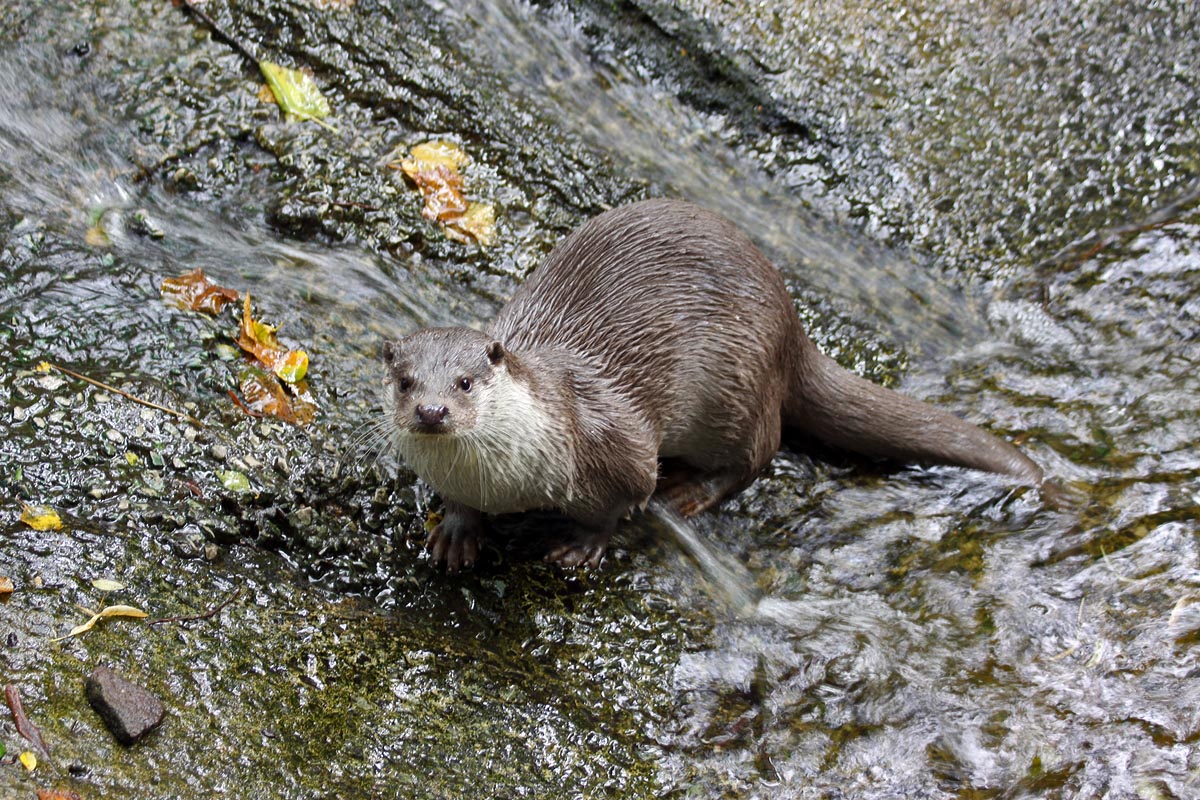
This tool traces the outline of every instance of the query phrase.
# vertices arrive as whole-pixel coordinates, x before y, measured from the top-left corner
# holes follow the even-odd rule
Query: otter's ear
[[[387,340],[382,344],[382,360],[388,364],[392,363],[400,351],[400,342]]]
[[[503,345],[499,341],[494,341],[489,346],[487,350],[487,356],[492,365],[498,364],[503,360],[505,353]]]

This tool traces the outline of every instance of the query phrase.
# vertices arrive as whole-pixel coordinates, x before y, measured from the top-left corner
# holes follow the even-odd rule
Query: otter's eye
[[[464,377],[459,380],[459,388],[464,392],[469,392],[473,385],[472,379],[468,377]]]
[[[398,387],[401,392],[406,392],[412,388],[413,380],[407,376],[402,376],[398,382]]]

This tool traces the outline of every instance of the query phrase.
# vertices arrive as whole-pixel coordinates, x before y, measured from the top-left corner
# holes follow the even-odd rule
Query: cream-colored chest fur
[[[574,453],[567,436],[563,434],[560,421],[549,416],[524,385],[503,375],[490,386],[481,388],[476,398],[477,422],[471,430],[433,435],[406,434],[398,442],[402,456],[416,473],[442,496],[488,513],[507,513],[560,506],[574,495]]]

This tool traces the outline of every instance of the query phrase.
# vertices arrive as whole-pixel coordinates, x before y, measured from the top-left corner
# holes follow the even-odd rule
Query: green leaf
[[[227,471],[218,471],[218,476],[226,490],[234,492],[244,492],[250,490],[250,484],[249,480],[245,474],[234,470]]]
[[[298,70],[286,68],[268,61],[259,61],[259,66],[279,106],[288,118],[310,119],[318,122],[332,113],[331,107],[310,74]]]
[[[104,592],[116,592],[124,589],[125,585],[119,582],[110,579],[98,578],[91,581],[92,586],[98,590]]]

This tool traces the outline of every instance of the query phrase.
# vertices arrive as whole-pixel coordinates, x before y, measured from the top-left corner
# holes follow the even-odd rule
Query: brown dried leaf
[[[461,175],[444,164],[436,163],[405,161],[402,165],[406,174],[413,180],[424,195],[425,204],[421,214],[427,219],[438,222],[446,222],[460,217],[468,209],[468,202],[463,194],[463,183]]]
[[[238,300],[238,293],[234,290],[216,285],[198,268],[176,278],[164,279],[161,289],[162,298],[182,308],[217,315],[225,304]]]
[[[442,223],[448,238],[464,243],[475,241],[485,246],[491,243],[494,235],[495,221],[494,206],[469,202],[465,196],[460,168],[469,163],[470,158],[462,148],[450,142],[436,140],[413,146],[410,157],[400,162],[400,167],[422,192],[425,202],[422,214],[426,219]]]
[[[248,368],[242,374],[239,388],[247,409],[253,413],[274,416],[292,424],[301,425],[308,423],[314,418],[317,407],[309,392],[306,384],[301,381],[291,386],[294,395],[288,393],[281,382],[272,374],[255,368]]]

